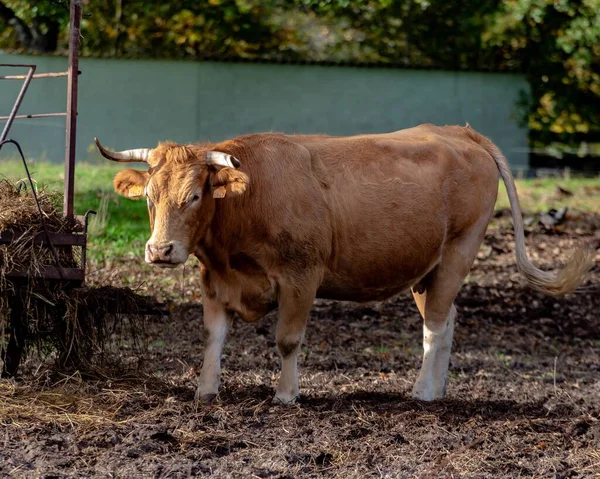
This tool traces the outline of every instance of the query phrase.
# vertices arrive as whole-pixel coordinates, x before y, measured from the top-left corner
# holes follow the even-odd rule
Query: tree
[[[361,52],[366,52],[381,62],[402,62],[415,66],[432,66],[455,69],[490,69],[498,71],[519,71],[525,73],[531,86],[531,95],[521,101],[522,121],[530,127],[533,143],[546,144],[556,141],[567,144],[578,144],[583,133],[597,140],[600,134],[600,0],[488,0],[452,2],[445,0],[370,0],[358,2],[347,0],[295,0],[298,6],[339,21],[346,19],[362,45]]]
[[[267,56],[276,57],[284,51],[288,57],[295,57],[294,44],[296,40],[294,31],[273,21],[278,8],[275,4],[258,0],[181,0],[177,2],[156,0],[84,0],[84,14],[82,20],[82,54],[96,56],[190,58],[218,56],[225,57],[246,57]],[[0,26],[3,19],[7,27],[0,34],[0,47],[37,52],[65,52],[68,43],[67,28],[69,17],[69,0],[40,0],[32,7],[28,0],[0,0]]]
[[[504,64],[493,57],[493,52],[483,50],[481,37],[485,27],[484,17],[497,9],[498,0],[466,0],[459,2],[452,2],[437,0],[400,1],[396,0],[370,0],[357,2],[346,0],[296,0],[297,5],[301,8],[310,10],[333,21],[347,21],[354,37],[351,41],[359,42],[362,48],[357,54],[361,57],[353,60],[366,58],[384,63],[404,63],[416,67],[430,66],[459,69],[488,68],[505,68]]]
[[[491,17],[483,41],[492,48],[500,47],[520,64],[530,83],[532,94],[526,103],[528,123],[535,141],[544,145],[556,140],[565,143],[576,143],[581,134],[591,134],[597,138],[600,133],[600,0],[507,0]]]
[[[41,0],[32,5],[28,2],[22,1],[0,0],[0,20],[10,27],[8,32],[3,32],[4,42],[7,46],[15,48],[19,46],[31,51],[43,53],[52,52],[58,48],[58,41],[61,30],[65,28],[69,20],[69,2],[61,2],[54,0]],[[11,39],[10,30],[15,33],[16,39]]]

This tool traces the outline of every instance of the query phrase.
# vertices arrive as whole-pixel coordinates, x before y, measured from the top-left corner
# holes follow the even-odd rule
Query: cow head
[[[245,191],[248,181],[248,176],[239,170],[241,162],[231,154],[198,145],[180,145],[169,142],[159,144],[155,149],[139,149],[116,152],[109,152],[95,139],[96,144],[101,154],[112,161],[123,162],[146,162],[150,168],[146,171],[129,169],[119,172],[114,179],[114,188],[117,193],[131,199],[141,199],[145,197],[147,201],[152,234],[146,245],[145,258],[147,263],[170,267],[184,263],[207,231],[215,209],[215,202],[222,201],[228,197],[241,194]]]

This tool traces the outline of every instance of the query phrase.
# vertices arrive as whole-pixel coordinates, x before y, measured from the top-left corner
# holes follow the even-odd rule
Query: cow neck
[[[229,267],[229,257],[232,252],[236,252],[241,248],[240,240],[243,236],[239,217],[235,214],[231,200],[227,201],[220,200],[216,200],[215,206],[213,210],[212,217],[208,222],[208,226],[198,245],[196,255],[205,266],[209,269],[217,271],[226,271]]]

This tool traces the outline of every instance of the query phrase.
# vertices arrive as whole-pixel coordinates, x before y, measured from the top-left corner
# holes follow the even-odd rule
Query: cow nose
[[[148,244],[148,250],[150,254],[150,259],[154,262],[166,262],[170,261],[170,256],[173,249],[173,244],[171,243],[161,244]]]

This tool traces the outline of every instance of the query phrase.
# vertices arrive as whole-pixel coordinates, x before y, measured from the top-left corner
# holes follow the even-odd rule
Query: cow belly
[[[354,240],[339,241],[326,271],[318,293],[319,297],[342,300],[363,301],[380,300],[388,298],[409,288],[423,277],[439,263],[446,237],[445,230],[445,222],[437,220],[426,224],[427,220],[423,219],[418,226],[404,223],[400,220],[386,225],[374,221],[374,227],[352,236]]]
[[[323,299],[327,299],[343,301],[366,302],[373,301],[382,301],[390,298],[400,293],[408,290],[414,282],[409,282],[402,284],[398,284],[383,286],[379,288],[357,288],[350,285],[344,286],[324,284],[317,292],[317,297]]]
[[[374,257],[370,262],[355,263],[350,267],[339,270],[327,272],[317,293],[318,298],[361,302],[383,300],[407,290],[422,278],[438,264],[441,257],[441,246],[432,251],[426,252],[421,256],[407,255],[399,251],[395,261],[379,261]]]
[[[434,268],[440,259],[448,228],[447,205],[441,189],[426,188],[416,183],[404,182],[397,178],[377,183],[358,183],[353,189],[354,195],[341,195],[333,202],[333,237],[331,253],[321,286],[317,293],[319,297],[342,300],[365,301],[385,299],[409,288]]]

